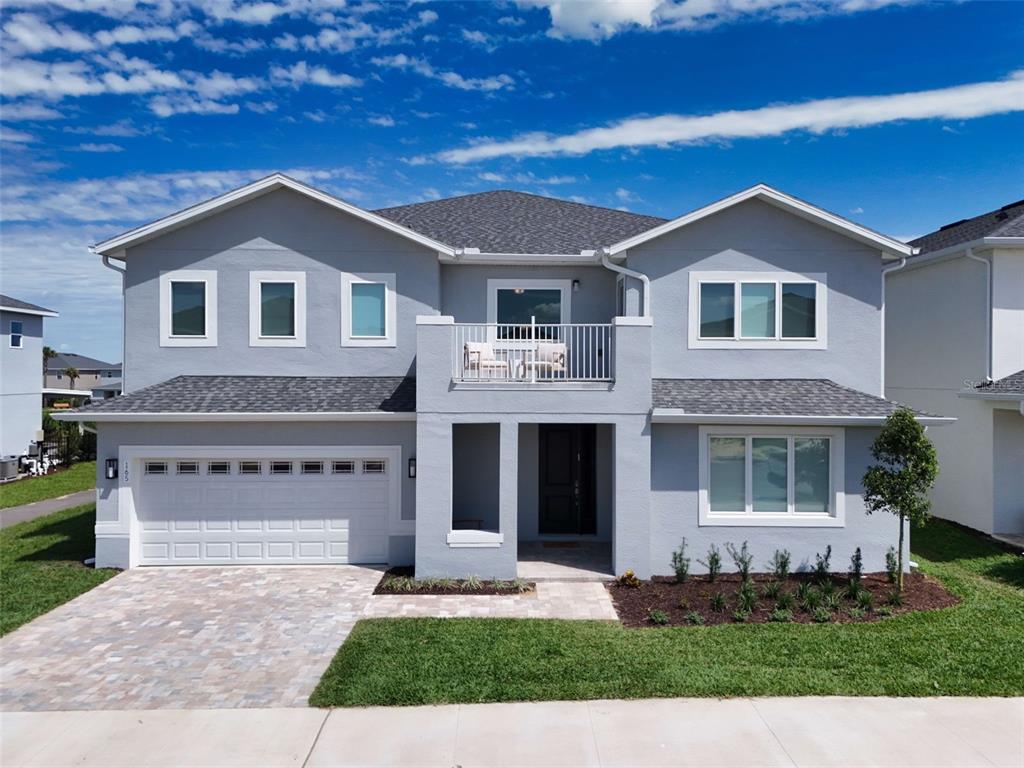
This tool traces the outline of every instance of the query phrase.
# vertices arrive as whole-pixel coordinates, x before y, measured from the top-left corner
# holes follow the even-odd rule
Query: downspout
[[[127,364],[125,353],[126,349],[126,310],[125,283],[126,267],[119,267],[110,262],[110,256],[102,254],[101,259],[104,266],[119,273],[121,277],[122,294],[122,394],[127,394],[126,380]],[[93,247],[89,247],[90,252],[96,253]]]
[[[650,317],[650,281],[649,277],[642,273],[611,262],[607,249],[602,249],[601,264],[606,268],[612,271],[641,281],[643,289],[642,311],[641,316],[646,317]]]
[[[880,396],[885,398],[886,340],[886,279],[889,274],[903,269],[906,265],[907,261],[906,257],[901,257],[899,263],[882,269],[881,284],[881,323],[882,327],[881,342],[881,358],[880,373],[881,379]]]
[[[987,258],[976,256],[971,247],[967,247],[965,254],[966,258],[984,264],[986,269],[986,333],[985,344],[986,352],[985,377],[987,382],[991,382],[993,378],[992,329],[992,265]]]

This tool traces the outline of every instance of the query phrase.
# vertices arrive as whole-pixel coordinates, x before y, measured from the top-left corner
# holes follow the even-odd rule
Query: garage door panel
[[[398,501],[392,499],[390,480],[387,474],[362,474],[360,460],[355,460],[355,474],[331,473],[332,458],[322,458],[325,473],[301,474],[301,460],[293,460],[293,474],[269,475],[267,460],[262,461],[263,475],[240,475],[238,459],[230,459],[231,474],[209,475],[204,458],[182,460],[199,462],[199,474],[176,475],[176,460],[151,459],[168,465],[168,473],[150,476],[142,474],[136,506],[140,523],[141,559],[143,565],[242,563],[379,563],[387,560],[388,519]]]

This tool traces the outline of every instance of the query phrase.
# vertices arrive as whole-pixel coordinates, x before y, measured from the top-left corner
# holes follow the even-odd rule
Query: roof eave
[[[911,256],[916,252],[915,248],[905,243],[878,233],[763,184],[759,184],[665,223],[648,231],[614,244],[607,249],[608,255],[614,257],[630,249],[748,200],[758,199],[791,212],[801,217],[880,249],[885,258],[896,259]]]
[[[417,414],[413,411],[369,411],[347,412],[271,412],[253,413],[237,412],[231,413],[209,412],[112,412],[64,411],[50,414],[57,421],[106,423],[111,422],[266,422],[292,421],[309,422],[319,421],[348,422],[402,421],[415,421]]]
[[[881,426],[887,421],[885,416],[813,415],[758,414],[713,414],[688,412],[682,409],[664,408],[655,407],[652,411],[652,423],[717,425],[740,424],[764,425],[861,426]],[[943,426],[955,422],[957,418],[932,416],[919,414],[914,416],[918,422],[926,426]]]
[[[59,313],[51,310],[39,309],[29,309],[4,305],[0,305],[0,311],[43,317],[59,317]]]
[[[959,257],[965,254],[967,250],[986,250],[1000,248],[1024,248],[1024,237],[982,237],[918,255],[907,263],[908,268],[934,263]]]

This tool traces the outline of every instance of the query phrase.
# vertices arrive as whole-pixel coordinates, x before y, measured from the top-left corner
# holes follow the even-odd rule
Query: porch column
[[[499,529],[505,538],[502,547],[501,565],[504,572],[500,577],[513,579],[516,575],[516,567],[518,552],[518,494],[519,472],[519,422],[514,420],[504,420],[500,423],[499,446]]]
[[[651,507],[650,503],[651,453],[650,424],[649,415],[621,416],[616,422],[614,431],[613,516],[613,568],[616,576],[631,568],[640,578],[648,578],[652,574],[651,557]]]

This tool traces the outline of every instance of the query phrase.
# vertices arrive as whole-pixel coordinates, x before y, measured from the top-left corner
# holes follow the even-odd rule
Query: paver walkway
[[[0,528],[4,528],[14,524],[30,520],[68,508],[95,502],[96,494],[95,488],[70,494],[60,497],[7,508],[0,510]]]
[[[0,763],[6,768],[33,768],[75,765],[84,768],[227,766],[363,767],[538,766],[561,768],[589,766],[698,766],[708,768],[731,766],[873,766],[899,768],[1019,767],[1024,764],[1024,699],[920,699],[812,697],[762,699],[685,699],[456,705],[450,706],[321,710],[305,709],[7,713],[0,721]]]

